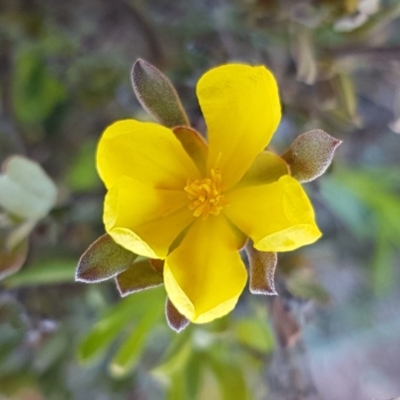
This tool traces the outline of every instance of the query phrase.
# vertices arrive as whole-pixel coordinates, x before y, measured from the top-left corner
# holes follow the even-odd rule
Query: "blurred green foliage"
[[[65,87],[62,83],[46,66],[46,59],[42,49],[33,48],[20,48],[16,55],[16,68],[13,74],[12,91],[13,106],[17,119],[25,124],[30,124],[39,123],[49,118],[54,111],[65,101],[66,95],[66,91]]]
[[[336,172],[334,180],[327,180],[323,182],[323,193],[325,201],[333,208],[335,212],[355,235],[365,240],[373,241],[375,248],[371,264],[371,281],[373,289],[376,293],[382,295],[395,288],[396,282],[395,260],[400,244],[400,202],[399,198],[400,184],[400,178],[395,171],[388,168],[378,168],[361,170],[345,169]],[[348,198],[346,205],[337,204],[335,200],[339,190],[341,200]]]
[[[332,337],[342,337],[350,331],[363,332],[389,313],[399,298],[400,199],[399,156],[399,92],[400,3],[396,0],[367,1],[347,0],[290,1],[286,0],[182,1],[170,2],[165,0],[62,2],[43,0],[3,0],[0,9],[0,161],[13,154],[23,154],[40,163],[55,182],[59,191],[58,203],[47,218],[38,223],[29,240],[30,248],[24,269],[1,282],[0,305],[0,396],[12,399],[212,399],[262,399],[275,392],[273,383],[282,372],[278,363],[283,347],[271,299],[244,294],[234,314],[206,326],[190,326],[178,335],[168,330],[163,311],[165,296],[163,287],[120,298],[112,282],[91,286],[73,282],[76,263],[87,246],[103,233],[101,218],[104,191],[94,168],[95,145],[103,129],[114,120],[131,117],[146,119],[134,97],[128,73],[138,56],[152,63],[169,76],[178,90],[192,125],[204,133],[205,129],[193,90],[198,77],[211,66],[233,61],[267,64],[279,81],[284,117],[271,147],[282,153],[298,134],[318,127],[343,140],[333,166],[319,182],[307,185],[325,238],[309,248],[283,255],[278,262],[278,276],[300,300],[277,290],[297,316],[311,353],[316,345],[307,339],[309,332],[317,329],[330,346]],[[316,312],[307,319],[304,314],[305,299],[312,299]],[[321,381],[318,386],[328,397],[331,389]],[[383,397],[369,393],[362,398]],[[305,373],[306,365],[295,373]]]

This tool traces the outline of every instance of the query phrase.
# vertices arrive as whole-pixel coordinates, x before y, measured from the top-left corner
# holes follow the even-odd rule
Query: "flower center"
[[[221,180],[221,174],[216,170],[212,169],[210,178],[197,179],[195,180],[188,179],[187,184],[184,188],[188,195],[188,197],[191,201],[188,207],[193,211],[193,215],[196,217],[202,216],[203,220],[207,218],[209,214],[218,215],[227,203],[226,202],[225,197],[222,193]]]

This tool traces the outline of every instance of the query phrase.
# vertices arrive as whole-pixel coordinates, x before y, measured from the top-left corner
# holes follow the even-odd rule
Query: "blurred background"
[[[400,163],[400,0],[174,0],[93,0],[60,2],[48,0],[0,0],[0,163],[16,153],[40,164],[57,187],[58,197],[49,214],[32,222],[14,218],[6,209],[0,209],[0,326],[0,399],[25,400],[117,400],[190,399],[199,400],[273,399],[282,400],[387,400],[400,395]],[[102,208],[104,189],[95,171],[95,146],[105,126],[121,118],[149,119],[135,98],[130,83],[130,67],[139,56],[162,70],[175,85],[194,127],[206,131],[193,89],[200,75],[212,66],[235,61],[266,65],[278,79],[284,116],[271,147],[282,154],[297,135],[318,127],[343,141],[328,172],[317,181],[305,185],[315,207],[318,223],[324,235],[319,242],[294,252],[279,255],[277,278],[278,299],[251,295],[245,290],[233,314],[207,325],[190,326],[178,335],[168,328],[164,315],[165,293],[163,287],[120,298],[113,282],[90,285],[73,282],[76,263],[87,246],[103,233]],[[17,235],[19,245],[10,249],[10,235]]]

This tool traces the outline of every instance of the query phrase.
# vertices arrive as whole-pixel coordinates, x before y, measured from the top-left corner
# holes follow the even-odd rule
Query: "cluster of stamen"
[[[225,196],[222,194],[221,179],[221,175],[218,170],[211,169],[211,177],[207,178],[192,180],[188,178],[187,184],[184,188],[188,195],[189,201],[190,199],[189,209],[193,211],[193,215],[196,217],[202,216],[203,220],[207,218],[209,214],[218,215],[226,204]]]

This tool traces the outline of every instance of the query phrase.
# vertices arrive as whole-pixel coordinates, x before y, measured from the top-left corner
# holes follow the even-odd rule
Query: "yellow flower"
[[[285,162],[274,154],[264,151],[280,121],[280,105],[277,86],[273,75],[262,66],[255,67],[233,64],[212,69],[202,76],[197,85],[197,95],[208,129],[208,144],[193,130],[183,127],[170,129],[155,123],[127,120],[119,121],[108,127],[100,140],[97,157],[98,170],[108,190],[104,206],[104,221],[106,230],[117,243],[133,252],[146,257],[164,259],[164,282],[168,296],[179,312],[192,322],[205,323],[224,315],[233,309],[246,283],[247,273],[238,251],[250,236],[257,250],[273,252],[289,251],[317,240],[321,234],[315,223],[313,209],[300,184],[290,176]]]

